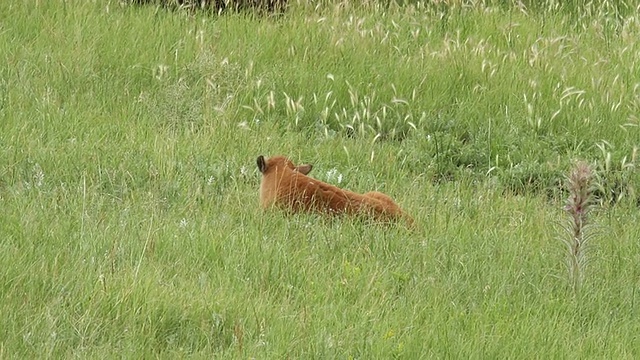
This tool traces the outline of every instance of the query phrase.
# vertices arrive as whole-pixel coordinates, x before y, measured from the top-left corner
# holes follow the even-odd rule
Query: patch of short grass
[[[294,4],[284,16],[261,18],[245,14],[214,16],[109,2],[60,2],[0,3],[0,13],[11,14],[0,26],[0,53],[9,66],[0,67],[0,249],[1,282],[0,353],[6,357],[102,357],[117,353],[129,357],[378,357],[523,357],[543,350],[551,357],[637,358],[637,253],[636,154],[638,146],[635,79],[637,24],[632,16],[579,9],[574,13],[532,7],[526,11],[499,3],[474,6],[349,6],[345,3]],[[258,209],[256,156],[281,154],[315,165],[312,176],[357,191],[381,190],[393,196],[419,222],[416,231],[302,214],[294,216]],[[601,231],[591,243],[590,262],[579,296],[573,296],[557,231],[564,199],[560,180],[576,156],[593,164],[600,199],[590,218]]]

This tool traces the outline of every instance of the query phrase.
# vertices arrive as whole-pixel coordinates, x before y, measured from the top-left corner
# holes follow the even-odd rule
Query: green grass
[[[462,7],[457,5],[355,6],[338,3],[294,3],[286,14],[274,17],[161,10],[152,6],[122,6],[116,1],[0,2],[0,146],[0,358],[194,357],[199,358],[636,358],[640,355],[639,284],[640,267],[637,152],[639,145],[639,26],[632,3],[610,2],[582,7],[570,2],[521,10],[504,2]],[[305,214],[291,216],[258,208],[259,175],[254,161],[258,155],[286,154],[295,161],[314,163],[313,176],[360,192],[378,189],[393,196],[418,222],[417,231]],[[594,229],[580,293],[572,292],[563,245],[564,176],[577,158],[590,162],[595,171],[598,203],[589,216]]]

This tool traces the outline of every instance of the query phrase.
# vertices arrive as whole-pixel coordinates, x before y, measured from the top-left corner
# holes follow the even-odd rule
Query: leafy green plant
[[[612,146],[605,141],[597,145],[600,150],[602,155],[596,163],[594,183],[594,198],[602,205],[614,205],[621,202],[625,203],[640,204],[640,194],[637,193],[637,187],[640,182],[640,174],[636,166],[638,149],[635,146],[629,155],[617,151],[613,151]]]

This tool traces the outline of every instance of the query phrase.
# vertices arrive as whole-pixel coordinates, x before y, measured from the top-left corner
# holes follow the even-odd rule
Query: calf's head
[[[292,161],[291,161],[285,157],[281,156],[272,157],[266,160],[261,154],[257,159],[257,165],[260,172],[264,175],[266,175],[278,169],[283,169],[288,168],[292,170],[292,171],[296,171],[306,175],[312,170],[312,165],[306,164],[295,166]]]

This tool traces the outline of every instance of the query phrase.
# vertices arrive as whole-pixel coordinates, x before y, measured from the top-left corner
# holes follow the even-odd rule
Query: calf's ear
[[[314,167],[310,164],[305,164],[295,167],[295,170],[305,175],[307,175],[312,169]]]
[[[257,165],[260,172],[264,174],[266,172],[267,168],[267,166],[264,156],[260,155],[257,159]]]

